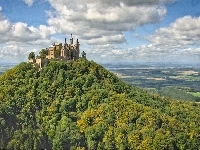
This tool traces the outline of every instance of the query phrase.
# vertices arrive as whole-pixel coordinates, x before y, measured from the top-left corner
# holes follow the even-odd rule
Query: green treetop
[[[31,52],[28,57],[29,61],[31,59],[35,59],[35,53],[33,52]]]

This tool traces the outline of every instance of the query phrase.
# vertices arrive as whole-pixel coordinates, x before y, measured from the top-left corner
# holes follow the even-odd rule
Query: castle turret
[[[77,38],[76,47],[76,59],[80,58],[79,57],[80,52],[79,51],[79,45],[80,45],[78,40]]]
[[[77,38],[76,47],[78,51],[79,49],[79,45],[80,45],[78,40]]]
[[[73,45],[73,38],[71,38],[70,41],[70,45]]]
[[[72,35],[71,33],[70,45],[73,45],[73,40]]]

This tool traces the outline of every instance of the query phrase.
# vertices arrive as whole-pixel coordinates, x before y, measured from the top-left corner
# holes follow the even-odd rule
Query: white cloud
[[[38,41],[45,40],[50,40],[52,34],[56,33],[56,30],[52,27],[48,27],[44,25],[41,25],[38,27],[29,26],[25,23],[19,22],[13,23],[11,22],[0,13],[0,34],[1,32],[0,40],[0,44],[7,44],[9,43],[23,45],[27,45],[33,44]],[[43,45],[43,43],[39,43],[42,45]]]
[[[8,62],[14,61],[15,62],[19,61],[19,62],[24,60],[25,56],[24,53],[25,55],[26,50],[16,45],[6,45],[2,47],[0,47],[0,51],[1,59],[2,60],[5,62],[7,61]]]
[[[165,45],[167,44],[172,47],[174,46],[183,45],[181,46],[188,45],[200,45],[200,30],[199,26],[200,22],[200,17],[196,17],[192,18],[191,16],[186,16],[178,19],[174,22],[168,27],[158,29],[154,34],[148,37],[149,41],[150,41],[157,45]]]
[[[96,58],[94,59],[98,62],[111,63],[116,63],[123,62],[121,63],[147,62],[183,62],[187,63],[194,62],[199,62],[200,56],[200,48],[186,48],[188,47],[181,48],[177,48],[175,47],[170,49],[169,50],[167,45],[160,47],[160,46],[149,44],[151,45],[143,45],[139,47],[135,48],[122,49],[122,48],[111,45],[108,45],[103,48],[103,50],[101,46],[95,46],[91,48],[83,50],[87,53],[87,58],[92,59]]]
[[[54,10],[47,12],[48,16],[49,14],[48,24],[58,29],[59,33],[68,34],[68,35],[72,33],[82,40],[83,40],[88,44],[96,44],[119,43],[123,43],[126,41],[123,32],[127,31],[134,30],[139,26],[151,23],[155,23],[159,21],[166,15],[166,11],[165,7],[161,7],[162,3],[171,2],[172,0],[125,0],[101,0],[103,1],[95,0],[84,0],[86,1],[78,0],[74,1],[66,0],[58,0],[56,1],[52,0],[48,0]],[[116,38],[116,40],[113,39]]]
[[[0,38],[0,42],[6,44],[3,48],[0,48],[0,55],[9,59],[13,58],[26,60],[27,56],[30,51],[38,52],[41,47],[46,47],[57,40],[52,35],[56,33],[67,35],[73,34],[73,37],[80,39],[81,45],[81,51],[84,50],[86,52],[89,59],[94,59],[99,62],[136,62],[177,61],[182,61],[189,60],[198,61],[200,56],[200,48],[189,48],[189,45],[200,45],[200,29],[198,26],[200,23],[200,18],[193,18],[189,16],[178,19],[168,27],[158,29],[154,34],[148,37],[150,44],[148,45],[143,45],[136,48],[121,48],[118,44],[126,43],[125,34],[126,31],[133,31],[138,27],[143,25],[156,23],[162,20],[166,16],[167,11],[163,4],[169,2],[174,2],[171,0],[102,0],[84,0],[86,1],[78,0],[74,1],[66,0],[48,0],[53,9],[47,12],[48,18],[47,22],[49,26],[41,25],[37,27],[29,26],[25,23],[19,22],[13,23],[11,22],[0,14]],[[25,1],[30,7],[33,3],[33,1]],[[87,45],[84,49],[83,45]]]
[[[0,19],[0,32],[1,34],[5,33],[9,30],[11,26],[10,22],[6,19],[1,20],[1,17]]]
[[[0,55],[1,61],[6,62],[20,62],[24,61],[26,62],[28,58],[29,53],[31,52],[35,52],[36,56],[42,48],[46,48],[45,47],[41,47],[39,43],[37,46],[37,44],[33,46],[29,45],[24,46],[26,45],[15,44],[9,43],[11,44],[4,44],[0,46]],[[44,43],[48,41],[42,41]],[[47,43],[46,45],[48,45]]]
[[[32,5],[34,2],[34,0],[23,0],[28,6],[32,6]]]
[[[56,33],[56,31],[53,27],[49,27],[44,25],[41,25],[37,27],[29,26],[26,23],[18,22],[13,23],[8,19],[0,13],[0,35],[1,33],[0,40],[0,49],[1,61],[14,60],[16,60],[23,61],[27,59],[27,52],[38,49],[37,50],[37,51],[48,46],[48,45],[55,41],[57,40],[51,36]]]

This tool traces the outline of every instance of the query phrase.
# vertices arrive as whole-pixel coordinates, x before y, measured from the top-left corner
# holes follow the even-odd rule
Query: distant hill
[[[7,70],[12,68],[17,65],[16,63],[12,63],[0,62],[0,76],[2,74]]]
[[[179,89],[176,87],[163,87],[157,92],[162,96],[163,96],[175,99],[181,100],[194,101],[198,102],[199,100],[199,98],[194,96],[191,94],[186,92],[186,91]]]
[[[58,61],[51,61],[47,66],[43,67],[40,71],[29,63],[22,63],[12,69],[8,70],[0,76],[0,149],[69,149],[73,150],[114,149],[126,150],[141,149],[164,150],[196,150],[200,149],[200,107],[198,103],[183,101],[176,101],[149,94],[145,91],[137,87],[134,87],[123,82],[112,73],[94,62],[83,59],[79,59],[73,63]]]

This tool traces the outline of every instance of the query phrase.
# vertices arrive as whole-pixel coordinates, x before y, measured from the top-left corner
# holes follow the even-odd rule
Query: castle
[[[66,39],[65,37],[65,42],[64,44],[60,43],[56,43],[52,44],[48,49],[47,47],[44,51],[44,48],[41,52],[40,50],[40,56],[36,56],[36,58],[35,59],[35,55],[32,51],[29,55],[28,59],[30,59],[27,61],[38,65],[40,69],[41,67],[51,59],[58,59],[63,61],[67,61],[69,60],[74,61],[78,59],[79,58],[80,48],[79,50],[80,45],[78,39],[77,39],[75,44],[73,44],[74,40],[73,42],[72,33],[71,36],[69,44],[67,42],[66,44]],[[85,57],[86,53],[83,50],[82,57],[86,58]]]

